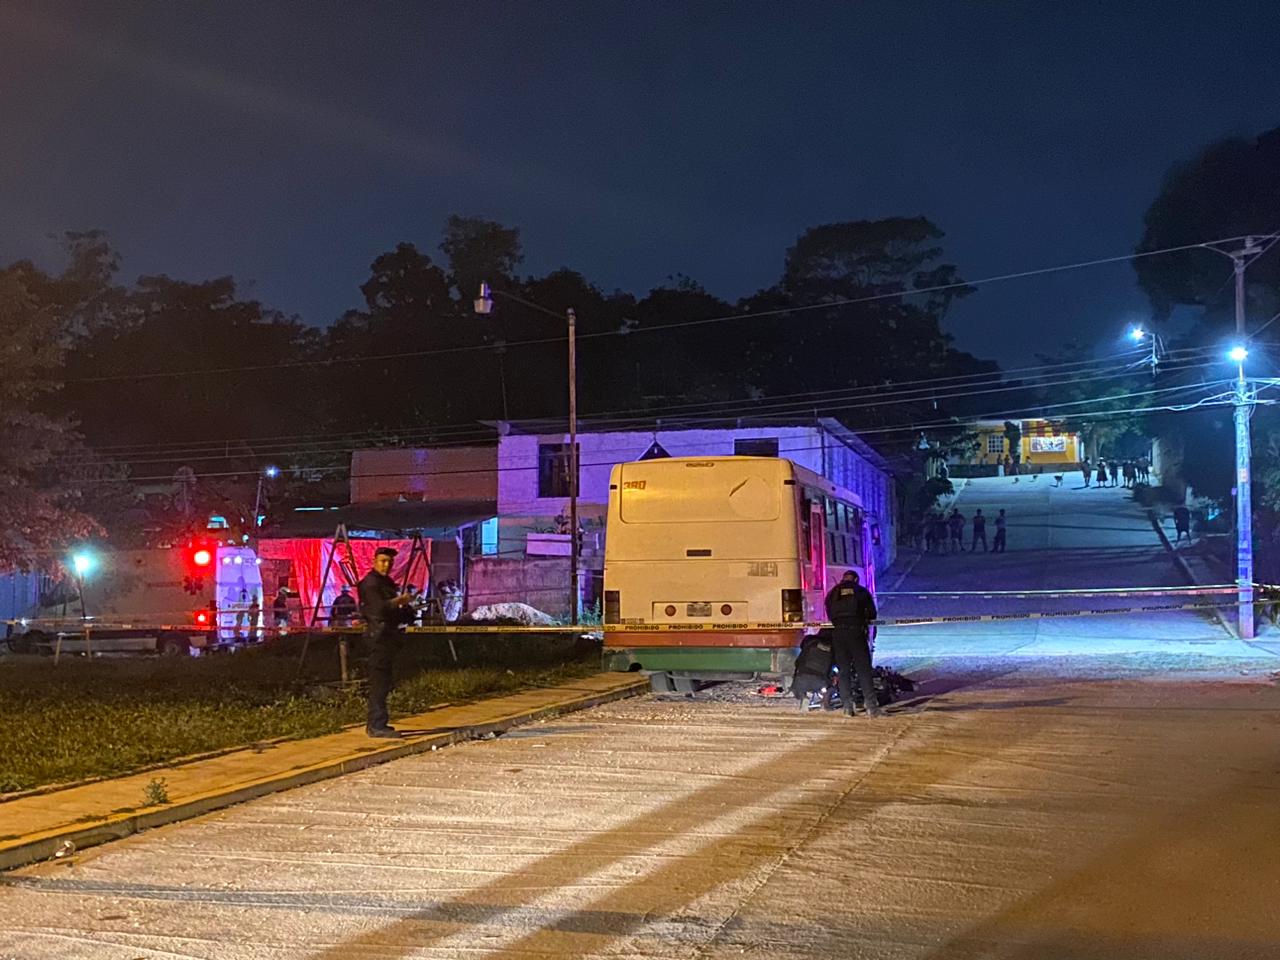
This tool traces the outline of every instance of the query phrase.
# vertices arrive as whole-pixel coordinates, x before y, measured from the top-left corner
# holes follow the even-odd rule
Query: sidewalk
[[[175,763],[170,767],[23,797],[0,804],[0,871],[47,858],[64,849],[81,849],[275,792],[318,781],[549,717],[635,695],[649,689],[648,679],[631,674],[604,673],[560,685],[438,709],[396,720],[397,728],[407,735],[401,740],[375,740],[366,736],[361,726],[323,737],[254,746],[207,759]],[[163,778],[169,803],[145,807],[144,794],[150,781]]]

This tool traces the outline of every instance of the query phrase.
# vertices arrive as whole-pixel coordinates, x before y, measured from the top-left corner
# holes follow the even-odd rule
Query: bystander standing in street
[[[981,541],[984,552],[988,552],[988,545],[985,531],[986,519],[980,508],[976,510],[972,520],[972,536],[971,551],[976,552],[977,544]]]
[[[1108,481],[1107,466],[1105,460],[1099,458],[1096,471],[1097,487],[1105,487]]]
[[[852,717],[855,713],[852,680],[855,672],[863,695],[864,708],[869,717],[882,716],[874,685],[873,666],[869,642],[870,627],[877,614],[873,598],[868,590],[860,585],[857,573],[849,569],[826,596],[826,614],[833,624],[833,654],[838,673],[837,682],[845,715]]]
[[[951,548],[952,552],[964,552],[963,537],[966,524],[966,519],[957,508],[953,508],[952,512],[948,520]]]
[[[992,552],[1005,552],[1006,546],[1006,520],[1005,509],[1000,509],[995,520],[995,526],[996,530],[993,543]]]
[[[948,524],[945,515],[940,511],[933,514],[931,525],[933,533],[933,539],[938,553],[943,553],[947,552],[949,533]]]
[[[373,738],[399,738],[399,733],[390,727],[387,700],[391,691],[394,656],[402,644],[403,626],[411,621],[414,615],[410,606],[415,596],[411,593],[401,593],[389,574],[397,550],[382,546],[375,551],[372,568],[358,584],[361,613],[365,621],[364,636],[368,654],[368,706],[366,732]]]
[[[1082,464],[1081,470],[1083,477],[1085,487],[1089,487],[1091,483],[1093,468],[1092,463],[1086,458]]]
[[[1190,510],[1184,505],[1181,504],[1173,508],[1173,516],[1175,525],[1176,535],[1175,544],[1180,542],[1185,535],[1189,542],[1191,542],[1190,530],[1191,520]]]

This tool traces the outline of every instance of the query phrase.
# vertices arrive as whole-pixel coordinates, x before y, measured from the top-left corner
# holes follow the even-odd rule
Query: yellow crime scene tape
[[[782,622],[759,622],[624,623],[600,625],[509,625],[461,624],[406,627],[404,631],[408,635],[463,634],[527,634],[576,633],[598,635],[605,633],[738,633],[790,631],[801,632],[833,628],[830,621]],[[1218,609],[1237,606],[1235,601],[1210,602],[1024,612],[879,618],[871,623],[877,627],[903,627],[934,624],[951,624],[1073,618],[1142,613],[1157,613]],[[193,633],[231,630],[229,626],[196,626],[184,624],[154,624],[130,622],[99,622],[19,620],[9,619],[0,623],[27,627],[47,624],[52,630],[63,633],[104,630],[166,630]],[[364,629],[359,625],[346,627],[259,627],[253,632],[270,638],[293,634],[360,635]],[[1254,607],[1280,602],[1280,597],[1253,600]]]
[[[800,631],[833,628],[830,621],[760,621],[746,622],[625,623],[598,625],[529,625],[463,624],[406,626],[406,634],[558,633],[762,632],[784,630]],[[904,591],[879,593],[880,598],[955,599],[1065,599],[1176,596],[1236,595],[1239,588],[1231,583],[1199,587],[1169,588],[1115,588],[1002,591]],[[1236,606],[1235,599],[1208,602],[983,614],[965,614],[880,618],[872,622],[876,626],[907,626],[940,623],[994,622],[1213,609]],[[234,621],[235,611],[216,611],[220,623],[202,624],[139,620],[119,621],[72,617],[0,619],[0,625],[23,628],[46,628],[53,631],[112,630],[150,630],[194,633],[224,631],[251,631],[247,623]],[[338,627],[279,626],[260,624],[252,629],[261,637],[306,633],[361,635],[363,628],[359,623]],[[1280,602],[1280,585],[1258,583],[1252,589],[1261,596],[1252,602],[1256,607]]]

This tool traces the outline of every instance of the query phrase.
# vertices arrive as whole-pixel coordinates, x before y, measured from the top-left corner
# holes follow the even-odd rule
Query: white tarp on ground
[[[476,622],[497,621],[515,621],[523,625],[536,626],[548,626],[557,623],[552,617],[527,604],[516,602],[505,602],[495,604],[480,606],[470,612],[469,619]]]

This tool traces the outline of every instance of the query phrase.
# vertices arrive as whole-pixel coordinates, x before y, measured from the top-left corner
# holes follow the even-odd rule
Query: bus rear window
[[[624,467],[618,492],[621,520],[625,523],[658,523],[768,521],[779,519],[781,507],[781,477],[775,465],[770,463],[763,470],[750,464],[706,461],[699,465],[678,461],[668,464],[651,461],[638,468]]]

